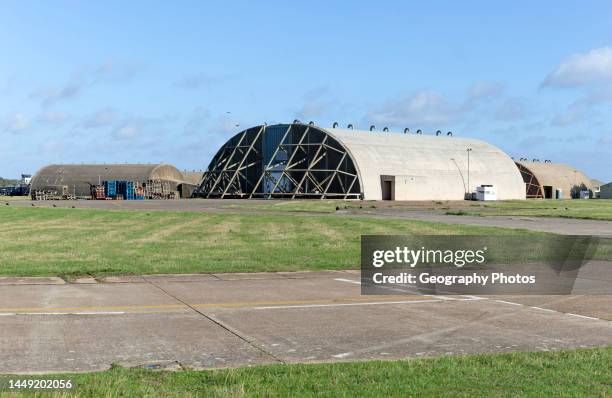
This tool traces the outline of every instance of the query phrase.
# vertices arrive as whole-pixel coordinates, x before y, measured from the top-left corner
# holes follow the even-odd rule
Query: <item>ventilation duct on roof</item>
[[[419,128],[416,132],[416,134],[422,134],[422,130],[420,129]]]
[[[311,121],[308,123],[310,126],[314,126],[315,125],[314,121]]]
[[[301,124],[301,121],[298,119],[294,119],[293,124]]]
[[[439,136],[443,133],[439,130],[436,131],[436,136]]]
[[[404,130],[404,134],[408,134],[410,131],[410,129],[409,128],[405,128]]]
[[[453,134],[451,131],[448,131],[447,133],[447,137],[448,135],[449,137],[454,135]]]
[[[350,122],[347,126],[348,129],[354,129],[354,128],[353,124],[350,124]]]
[[[388,127],[384,127],[383,130],[383,132],[388,132],[389,131]]]
[[[371,125],[369,129],[369,131],[374,131],[376,127],[374,126],[376,125]]]
[[[332,128],[337,128],[339,124],[338,122],[334,122],[332,126]]]

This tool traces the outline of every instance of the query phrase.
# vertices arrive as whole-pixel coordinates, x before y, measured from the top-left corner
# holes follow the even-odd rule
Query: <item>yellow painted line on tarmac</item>
[[[401,301],[423,301],[427,302],[431,301],[432,297],[428,296],[384,296],[384,298],[377,298],[360,296],[334,299],[298,300],[264,301],[229,302],[215,303],[199,303],[187,305],[183,304],[132,305],[98,306],[66,307],[32,307],[0,308],[0,315],[5,314],[52,313],[56,312],[76,314],[80,312],[86,312],[90,314],[93,312],[101,312],[123,311],[130,312],[162,310],[187,310],[190,306],[194,308],[248,308],[264,306],[280,306],[313,305],[342,304],[352,303],[356,304],[393,302],[397,302],[399,297],[401,297]]]

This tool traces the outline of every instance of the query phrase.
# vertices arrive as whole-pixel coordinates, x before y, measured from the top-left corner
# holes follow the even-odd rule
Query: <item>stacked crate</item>
[[[116,199],[118,193],[117,190],[117,181],[115,180],[109,180],[103,182],[105,194],[106,198]]]
[[[105,189],[103,185],[92,185],[91,188],[91,193],[92,199],[97,200],[104,200],[106,197],[105,193]]]
[[[135,185],[134,192],[134,199],[137,200],[144,200],[145,196],[144,191],[144,189],[140,183],[136,183]]]
[[[135,195],[134,182],[132,181],[117,181],[117,193],[119,196],[120,194],[123,199],[128,200],[133,200],[135,199]]]
[[[168,181],[158,180],[148,180],[146,183],[144,193],[145,198],[150,199],[174,199],[178,197],[178,195],[172,183]]]

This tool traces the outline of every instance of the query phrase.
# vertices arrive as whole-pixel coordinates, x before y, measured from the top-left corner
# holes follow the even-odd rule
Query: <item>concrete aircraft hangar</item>
[[[425,135],[406,131],[402,134],[386,131],[363,131],[355,129],[350,125],[345,128],[322,128],[313,124],[291,123],[293,124],[261,125],[244,130],[227,141],[214,156],[195,195],[207,198],[328,198],[382,200],[461,200],[482,185],[493,185],[497,192],[497,199],[526,199],[526,187],[520,172],[512,159],[499,148],[479,140],[454,137],[450,134]]]

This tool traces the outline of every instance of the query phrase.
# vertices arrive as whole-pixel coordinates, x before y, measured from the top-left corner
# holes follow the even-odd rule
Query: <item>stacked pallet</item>
[[[105,189],[103,185],[92,185],[91,188],[91,195],[92,199],[97,200],[106,200]]]
[[[133,181],[117,181],[117,195],[121,195],[123,199],[130,200],[134,200],[135,196],[135,192],[134,183]]]
[[[36,190],[31,192],[31,196],[32,200],[62,200],[75,199],[74,195],[69,194],[68,186],[62,185],[53,185],[51,186],[47,186],[40,190]]]
[[[150,199],[174,199],[179,198],[172,183],[168,181],[156,180],[148,180],[145,185],[145,198]]]
[[[109,180],[103,182],[105,193],[106,198],[110,198],[112,199],[116,198],[117,194],[117,181],[113,180]]]
[[[140,183],[136,183],[134,189],[134,199],[137,200],[144,200],[145,198],[145,196],[144,189]]]

